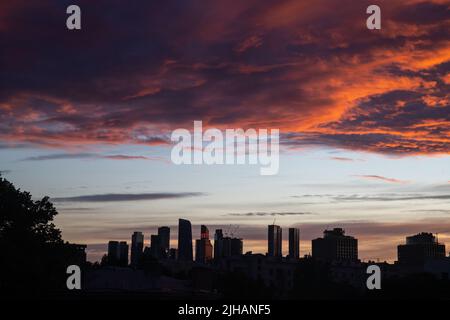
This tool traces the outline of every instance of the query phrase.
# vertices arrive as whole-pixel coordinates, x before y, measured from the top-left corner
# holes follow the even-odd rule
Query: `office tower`
[[[154,258],[159,259],[161,258],[162,251],[161,246],[161,239],[159,235],[151,235],[151,254]]]
[[[128,266],[128,257],[129,247],[126,241],[123,241],[119,242],[119,254],[118,258],[119,262],[119,266],[124,266],[122,267]]]
[[[132,236],[131,249],[131,256],[130,258],[131,262],[131,266],[135,267],[139,265],[141,261],[143,252],[144,239],[144,235],[140,232],[134,232]]]
[[[219,260],[222,258],[233,256],[242,255],[243,253],[243,240],[238,238],[224,237],[223,234],[222,229],[217,229],[215,233],[214,250],[214,259]]]
[[[192,238],[192,229],[190,221],[183,219],[179,219],[178,236],[178,260],[185,261],[193,261]]]
[[[120,242],[116,241],[109,241],[108,246],[108,264],[118,266],[127,266],[128,264],[128,246],[127,242],[123,241]]]
[[[282,255],[282,230],[280,226],[276,225],[269,225],[268,228],[268,256],[279,257],[283,256]]]
[[[160,242],[162,255],[165,259],[166,258],[169,256],[170,242],[170,228],[166,226],[164,226],[159,228],[158,229],[158,235],[160,238]]]
[[[238,238],[229,238],[230,246],[230,256],[235,256],[244,254],[243,253],[243,240]]]
[[[108,246],[108,264],[111,265],[116,265],[118,264],[119,256],[119,242],[117,241],[109,241]]]
[[[298,228],[289,228],[289,258],[294,259],[298,259],[299,257],[299,244],[300,232]]]
[[[221,260],[219,259],[223,257],[223,234],[222,229],[216,229],[214,239],[214,259],[217,260]]]
[[[312,240],[312,256],[317,259],[327,261],[353,261],[358,260],[358,244],[357,240],[353,237],[345,235],[345,231],[340,228],[335,228],[332,230],[325,230],[323,238],[319,238]]]
[[[209,239],[209,231],[207,227],[203,225],[201,225],[201,232],[200,239],[196,240],[196,254],[195,258],[196,262],[205,263],[207,263],[212,260],[213,249],[211,243]]]
[[[201,235],[200,239],[208,239],[209,241],[209,230],[205,225],[201,225]]]
[[[398,245],[398,263],[405,265],[421,265],[428,260],[443,258],[445,257],[445,245],[439,243],[435,236],[431,233],[424,233],[424,232],[416,235],[407,237],[406,240],[406,244]]]

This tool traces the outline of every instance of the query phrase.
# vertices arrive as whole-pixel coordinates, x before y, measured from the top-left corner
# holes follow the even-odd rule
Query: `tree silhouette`
[[[52,222],[57,212],[47,196],[34,202],[30,193],[16,189],[14,185],[0,176],[0,246],[1,250],[0,259],[0,289],[3,294],[35,294],[63,289],[65,285],[65,269],[76,255],[75,248],[68,243],[64,243],[60,231]]]

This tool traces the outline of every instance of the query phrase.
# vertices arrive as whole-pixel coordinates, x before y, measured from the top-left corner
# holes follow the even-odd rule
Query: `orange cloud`
[[[405,184],[410,182],[409,181],[396,179],[394,178],[390,178],[377,175],[356,175],[356,177],[359,177],[364,179],[375,180],[391,183]]]
[[[34,0],[14,4],[0,3],[0,36],[7,41],[0,62],[2,66],[0,104],[0,139],[5,142],[21,142],[61,148],[94,144],[165,144],[170,131],[181,126],[190,128],[193,120],[202,120],[205,126],[226,127],[278,127],[285,136],[284,143],[293,147],[319,145],[404,155],[450,153],[449,98],[448,94],[450,53],[448,6],[445,1],[380,1],[383,12],[383,30],[371,31],[365,28],[365,9],[369,2],[319,0],[303,1],[292,0],[265,2],[250,0],[232,4],[208,3],[205,7],[191,2],[181,11],[166,3],[156,10],[147,3],[138,8],[110,5],[110,16],[118,19],[105,19],[101,7],[102,0],[95,7],[85,4],[97,21],[76,38],[68,40],[66,31],[53,26],[59,22],[60,7]],[[31,26],[16,21],[30,21],[29,16],[41,15],[47,18],[48,24],[35,23]],[[171,28],[166,28],[166,21],[171,21]]]

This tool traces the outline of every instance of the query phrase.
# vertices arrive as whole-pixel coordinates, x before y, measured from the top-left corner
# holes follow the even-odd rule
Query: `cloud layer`
[[[12,145],[28,143],[62,148],[90,144],[118,144],[127,143],[153,145],[167,144],[166,134],[173,128],[191,126],[193,120],[203,120],[205,125],[223,127],[279,127],[284,134],[283,143],[293,148],[319,145],[396,154],[450,153],[449,71],[450,59],[448,4],[444,1],[381,1],[377,3],[382,9],[382,30],[367,31],[365,25],[367,1],[295,0],[267,1],[249,0],[232,3],[171,0],[161,3],[139,0],[130,1],[126,6],[120,1],[75,1],[82,9],[82,31],[65,30],[65,1],[19,0],[0,4],[0,40],[2,47],[0,58],[0,139]]]
[[[128,194],[102,194],[88,195],[56,198],[52,198],[52,201],[57,202],[112,202],[135,201],[152,200],[171,199],[175,199],[191,197],[204,196],[204,193],[196,192],[183,192],[179,193],[150,193]]]

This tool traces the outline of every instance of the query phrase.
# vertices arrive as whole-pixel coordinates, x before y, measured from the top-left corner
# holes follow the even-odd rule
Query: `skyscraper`
[[[424,232],[416,235],[407,237],[406,240],[406,244],[398,245],[398,261],[400,264],[413,265],[421,265],[428,260],[436,259],[445,257],[445,245],[438,242],[435,236],[431,233],[424,233]]]
[[[179,219],[178,236],[178,260],[185,261],[193,261],[192,236],[192,229],[190,221],[183,219]]]
[[[345,235],[345,231],[340,228],[335,228],[332,230],[325,230],[323,238],[319,238],[312,240],[312,257],[318,259],[328,261],[340,261],[344,260],[351,261],[358,260],[358,241],[353,237]]]
[[[214,239],[214,259],[217,260],[221,260],[219,259],[223,257],[223,234],[222,229],[216,229]]]
[[[294,259],[298,259],[299,257],[299,244],[300,232],[298,228],[289,228],[289,258]]]
[[[282,255],[282,230],[280,226],[276,225],[269,225],[268,228],[268,256],[279,257],[283,256]]]
[[[126,241],[122,241],[120,242],[119,243],[119,265],[124,267],[127,266],[128,266],[128,259],[129,247]]]
[[[225,239],[229,239],[230,245],[230,256],[235,256],[244,254],[243,253],[243,240],[239,238],[227,238]]]
[[[108,264],[111,265],[116,265],[118,264],[119,256],[119,251],[118,246],[119,248],[119,242],[117,241],[109,241],[108,246]]]
[[[130,257],[131,262],[131,266],[135,267],[138,266],[142,258],[144,241],[144,235],[140,232],[134,232],[132,236],[131,249],[131,259]]]
[[[200,239],[196,240],[196,253],[195,260],[198,262],[202,263],[206,263],[212,260],[212,254],[213,249],[211,243],[209,239],[209,232],[208,228],[204,225],[201,225],[201,235]]]
[[[154,258],[159,259],[160,259],[162,254],[161,243],[161,239],[159,235],[151,235],[151,254]]]
[[[223,234],[222,229],[218,229],[215,231],[214,252],[214,260],[220,260],[221,258],[233,256],[242,255],[243,253],[243,240],[239,238],[224,237]]]
[[[170,242],[170,228],[166,226],[165,226],[158,228],[158,235],[160,239],[160,241],[161,251],[164,258],[166,258],[169,256]]]

